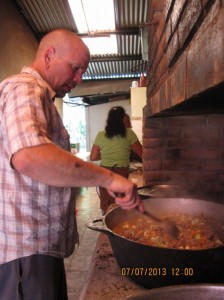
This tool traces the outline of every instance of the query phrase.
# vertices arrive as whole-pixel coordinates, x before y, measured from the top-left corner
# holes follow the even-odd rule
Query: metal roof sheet
[[[141,72],[146,72],[146,68],[147,62],[142,60],[141,40],[139,28],[147,21],[148,0],[114,0],[116,29],[113,33],[116,35],[118,44],[118,55],[110,55],[106,53],[102,55],[97,55],[91,56],[91,60],[87,72],[83,75],[83,80],[92,80],[118,78],[135,78],[139,77]],[[37,38],[39,39],[45,34],[53,29],[62,28],[66,28],[71,30],[77,34],[79,34],[77,27],[73,19],[71,11],[67,0],[14,0],[18,5],[20,10],[32,28]],[[100,32],[97,34],[105,34],[105,32]]]

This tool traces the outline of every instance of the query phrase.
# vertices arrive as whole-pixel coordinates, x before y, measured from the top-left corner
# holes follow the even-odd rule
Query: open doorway
[[[86,124],[85,107],[81,105],[75,105],[68,102],[66,98],[65,98],[63,102],[63,122],[70,136],[70,143],[78,145],[77,151],[82,152],[86,151]]]

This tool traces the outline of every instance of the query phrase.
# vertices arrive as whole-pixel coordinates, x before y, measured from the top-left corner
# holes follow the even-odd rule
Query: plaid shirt
[[[40,76],[33,68],[23,68],[22,72],[17,75],[9,77],[0,84],[0,179],[1,183],[0,194],[0,264],[22,257],[34,254],[44,254],[59,257],[65,257],[71,254],[74,249],[75,236],[76,230],[74,212],[74,201],[71,201],[71,189],[54,187],[36,181],[26,176],[22,175],[13,169],[10,161],[14,153],[23,148],[36,146],[50,143],[54,143],[64,149],[69,150],[69,137],[55,106],[53,101],[55,93],[52,89]]]

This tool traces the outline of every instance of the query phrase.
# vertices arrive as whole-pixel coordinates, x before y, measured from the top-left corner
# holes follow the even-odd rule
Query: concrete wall
[[[38,42],[30,28],[26,22],[24,18],[19,11],[18,8],[12,0],[1,0],[0,17],[1,38],[0,57],[0,81],[7,77],[16,73],[19,73],[24,65],[29,65],[34,58],[35,54],[38,44]]]
[[[34,34],[15,4],[12,0],[1,0],[0,19],[1,36],[0,59],[0,81],[4,80],[5,78],[9,76],[20,72],[23,66],[26,66],[31,64],[35,56],[36,50],[38,46],[38,42]],[[56,98],[55,104],[62,118],[63,116],[63,104],[62,99]]]

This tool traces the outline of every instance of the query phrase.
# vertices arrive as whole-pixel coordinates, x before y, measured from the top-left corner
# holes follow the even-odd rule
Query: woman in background
[[[126,121],[127,115],[123,107],[119,106],[115,106],[110,109],[107,120],[105,129],[98,132],[91,150],[90,156],[90,160],[93,161],[101,160],[101,166],[109,169],[116,173],[128,178],[129,173],[130,155],[131,150],[136,153],[140,157],[142,157],[142,146],[133,130],[127,126]],[[114,203],[114,198],[110,195],[108,193],[106,189],[99,187],[100,207],[104,215],[107,209],[110,204]]]
[[[130,156],[130,162],[136,161],[141,162],[142,162],[142,156],[140,156],[135,152],[131,149]],[[131,119],[130,121],[130,117],[126,112],[124,118],[124,123],[126,128],[132,128]]]

